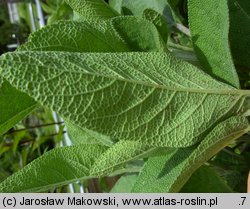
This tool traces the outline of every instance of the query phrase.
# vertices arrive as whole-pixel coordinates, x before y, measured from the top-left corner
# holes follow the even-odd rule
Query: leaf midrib
[[[172,87],[154,83],[155,84],[144,81],[140,81],[132,79],[128,79],[119,77],[111,76],[95,73],[88,72],[84,71],[84,72],[75,71],[71,70],[71,71],[66,70],[62,72],[65,73],[73,73],[89,75],[89,76],[105,78],[112,80],[119,81],[136,84],[137,85],[142,85],[148,87],[165,90],[183,92],[210,94],[225,95],[238,95],[242,97],[243,96],[250,96],[250,90],[243,90],[237,89],[232,87],[232,89],[228,88],[229,89],[203,89],[184,87],[186,88],[176,87]],[[21,52],[17,52],[14,54],[24,54],[29,51],[23,51]],[[23,64],[25,63],[19,61],[15,61],[15,63],[19,64]],[[37,64],[29,63],[29,66],[33,66],[32,65],[37,67]],[[82,70],[83,68],[73,63],[75,66]],[[58,53],[58,51],[51,51],[48,53]],[[35,52],[36,54],[41,53],[47,53],[45,52]],[[99,54],[97,53],[90,53],[93,54]],[[49,66],[45,66],[48,68],[49,70]],[[30,51],[29,54],[31,54]],[[33,83],[35,83],[34,80]],[[55,68],[50,68],[53,69]]]

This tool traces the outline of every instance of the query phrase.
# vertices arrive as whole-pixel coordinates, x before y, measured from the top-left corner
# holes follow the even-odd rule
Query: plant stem
[[[53,122],[55,123],[51,123],[39,125],[27,127],[22,129],[14,130],[8,132],[3,135],[5,135],[14,133],[19,132],[26,131],[30,129],[34,129],[38,128],[45,127],[53,125],[59,125],[64,123],[62,122]]]

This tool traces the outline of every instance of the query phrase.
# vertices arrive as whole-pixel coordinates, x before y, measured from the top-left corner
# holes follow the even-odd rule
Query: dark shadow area
[[[182,163],[191,155],[194,150],[194,147],[190,147],[190,148],[177,149],[179,150],[173,154],[170,158],[165,164],[164,169],[159,173],[158,178],[162,178],[163,177],[169,173],[176,167],[180,165]]]

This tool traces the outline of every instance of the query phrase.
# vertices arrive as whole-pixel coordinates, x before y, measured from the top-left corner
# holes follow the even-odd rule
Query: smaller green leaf
[[[38,106],[38,104],[30,97],[28,95],[17,90],[13,87],[6,81],[4,81],[0,87],[0,135],[1,135],[7,131],[15,125]],[[0,81],[2,80],[0,77]]]
[[[162,15],[154,10],[152,9],[147,9],[143,11],[143,17],[154,24],[156,27],[161,36],[165,43],[167,43],[168,39],[168,32],[167,25]]]
[[[124,42],[117,34],[114,30],[110,22],[104,22],[96,23],[94,26],[85,22],[63,21],[44,27],[31,35],[27,43],[18,48],[18,51],[56,51],[79,52],[104,52],[129,51],[129,47]],[[109,42],[112,41],[112,44]]]
[[[114,17],[118,16],[119,14],[114,10],[106,3],[102,0],[66,0],[66,2],[70,5],[73,10],[81,15],[86,21],[90,22],[100,20],[105,20]]]
[[[189,24],[191,32],[193,44],[198,58],[203,65],[207,72],[221,80],[230,84],[235,87],[239,88],[239,79],[236,72],[232,58],[229,45],[229,14],[228,9],[227,0],[214,1],[200,0],[189,0],[188,2]]]
[[[241,116],[236,116],[230,118],[216,126],[202,141],[197,147],[197,145],[187,148],[177,149],[169,154],[160,156],[154,157],[149,158],[140,174],[132,191],[135,192],[178,192],[190,177],[200,166],[232,141],[238,138],[244,134],[249,131],[249,124],[246,118]]]
[[[59,5],[58,6],[51,15],[49,15],[47,22],[48,26],[50,24],[52,24],[61,20],[73,19],[72,18],[73,12],[69,5],[68,5],[64,2]]]
[[[135,183],[137,178],[137,174],[129,174],[122,176],[116,183],[110,192],[111,193],[130,193],[134,184]]]
[[[108,146],[112,146],[114,142],[112,141],[110,137],[102,135],[96,132],[86,129],[80,127],[76,125],[69,121],[65,121],[66,127],[67,127],[67,131],[73,144],[98,144]]]
[[[123,0],[122,5],[122,7],[124,14],[131,15],[131,14],[134,15],[142,17],[143,15],[144,10],[148,9],[152,9],[154,10],[164,17],[164,19],[169,27],[173,27],[171,26],[175,25],[175,21],[174,21],[171,9],[167,1],[167,0]]]
[[[110,21],[112,21],[112,25],[119,36],[127,43],[131,50],[129,51],[149,51],[147,52],[154,51],[164,51],[164,45],[162,40],[156,28],[152,23],[147,20],[141,18],[131,17],[122,17],[118,18],[114,18]]]
[[[233,192],[232,190],[220,176],[211,168],[209,166],[203,165],[195,172],[193,174],[186,184],[185,184],[181,190],[181,192],[188,193],[224,193]]]
[[[56,148],[46,153],[39,158],[33,161],[21,170],[15,173],[4,181],[0,183],[0,192],[34,192],[45,191],[55,187],[68,184],[75,181],[84,179],[91,178],[89,171],[95,161],[107,148],[103,146],[95,145],[79,145],[73,146],[60,148]]]

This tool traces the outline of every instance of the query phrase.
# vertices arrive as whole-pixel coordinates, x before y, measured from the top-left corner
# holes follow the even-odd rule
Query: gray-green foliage
[[[0,186],[1,192],[42,191],[78,180],[109,175],[122,172],[133,172],[132,167],[127,168],[128,163],[132,163],[136,160],[148,159],[138,178],[134,178],[130,186],[126,191],[130,191],[133,185],[133,192],[178,192],[195,170],[229,143],[249,130],[249,124],[244,114],[249,110],[247,103],[250,93],[231,86],[238,86],[238,78],[234,69],[227,41],[229,28],[227,8],[224,0],[220,3],[200,8],[202,4],[189,0],[190,23],[197,54],[201,61],[203,67],[217,78],[212,77],[194,66],[172,56],[165,48],[168,38],[167,21],[168,26],[172,24],[171,12],[163,13],[169,9],[167,1],[132,1],[128,0],[113,1],[112,6],[122,13],[121,5],[125,8],[124,13],[130,11],[138,16],[121,16],[103,1],[73,0],[68,2],[78,15],[78,21],[64,21],[46,27],[31,35],[27,43],[13,53],[7,53],[0,58],[0,75],[10,83],[12,88],[24,92],[26,97],[54,110],[66,119],[66,124],[76,146],[52,150],[36,160],[19,172],[6,179]],[[223,25],[211,38],[209,34],[219,26],[205,20],[201,28],[202,13],[211,7],[217,11],[214,16],[209,13],[213,21],[220,10],[219,23]],[[213,47],[221,46],[220,53],[225,53],[223,62],[219,62]],[[205,63],[197,47],[201,48],[209,63]],[[217,80],[218,77],[229,85]],[[197,43],[195,37],[199,37]]]

